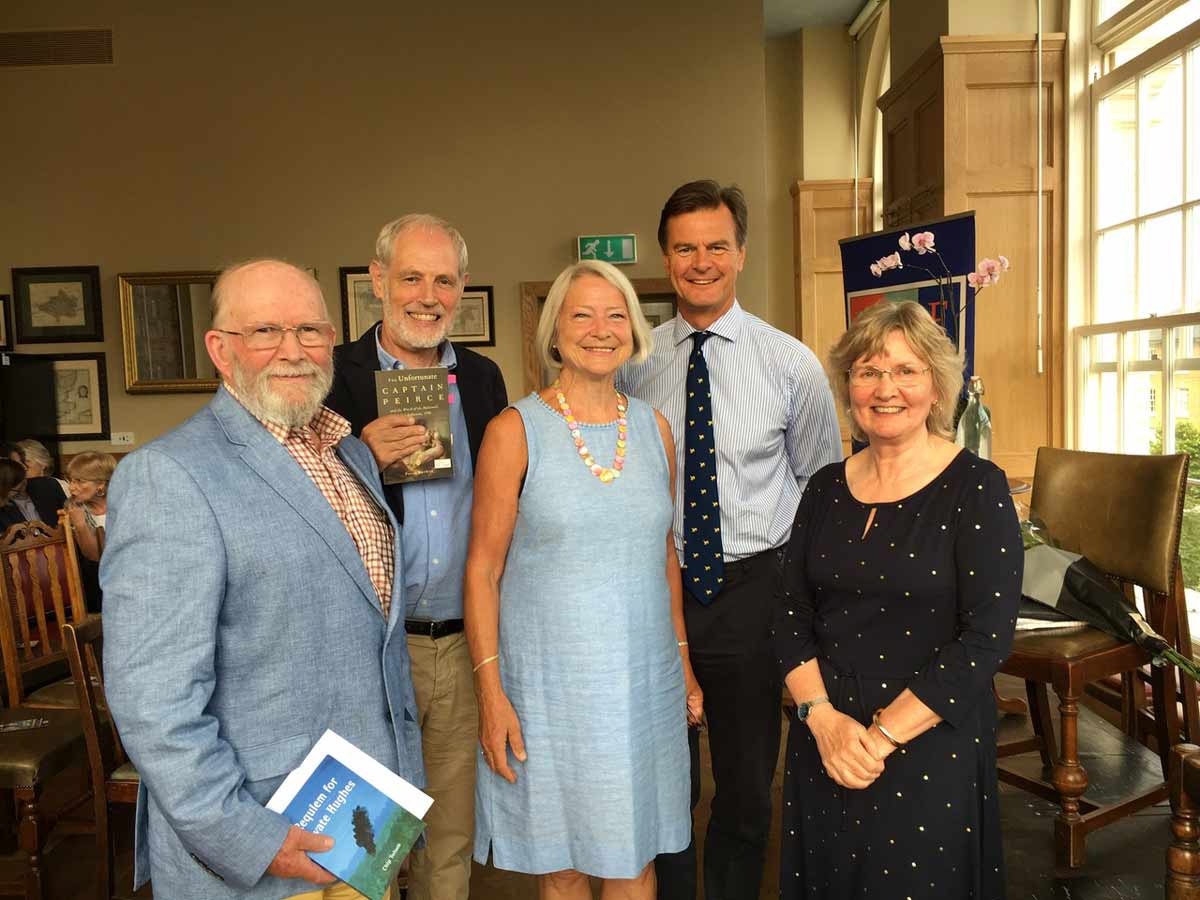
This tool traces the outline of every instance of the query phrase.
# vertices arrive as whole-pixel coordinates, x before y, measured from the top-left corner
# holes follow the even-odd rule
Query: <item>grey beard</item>
[[[318,413],[332,385],[332,361],[327,370],[309,362],[292,365],[274,362],[255,375],[249,375],[235,358],[232,368],[231,379],[235,392],[249,411],[258,419],[291,429],[307,425]],[[315,374],[316,378],[307,394],[299,400],[293,401],[271,391],[270,380],[272,374]]]

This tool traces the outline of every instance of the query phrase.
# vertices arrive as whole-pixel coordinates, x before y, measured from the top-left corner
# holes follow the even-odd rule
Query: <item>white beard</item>
[[[247,372],[235,355],[232,362],[230,377],[234,391],[250,412],[258,418],[290,429],[307,425],[315,417],[332,385],[332,361],[324,368],[308,360],[292,363],[281,361],[273,362],[254,375]],[[303,397],[293,400],[274,392],[270,380],[275,375],[315,375]]]

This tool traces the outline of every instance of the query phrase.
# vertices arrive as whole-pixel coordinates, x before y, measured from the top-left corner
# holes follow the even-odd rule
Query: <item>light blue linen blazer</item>
[[[128,753],[141,775],[136,831],[135,881],[153,877],[155,896],[171,900],[242,898],[275,900],[313,889],[309,883],[263,875],[290,828],[287,820],[262,805],[327,728],[331,728],[419,787],[425,782],[405,632],[401,532],[394,519],[396,572],[387,622],[355,544],[334,510],[289,452],[222,387],[209,405],[181,426],[123,459],[111,483],[106,547],[99,572],[104,593],[105,673],[109,704]],[[346,437],[336,453],[387,512],[374,457],[357,438]]]

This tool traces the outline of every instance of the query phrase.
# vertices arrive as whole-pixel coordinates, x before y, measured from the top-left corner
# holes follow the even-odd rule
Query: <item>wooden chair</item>
[[[1112,577],[1132,599],[1134,585],[1141,587],[1147,622],[1175,646],[1191,654],[1178,549],[1188,462],[1186,454],[1166,457],[1091,453],[1042,447],[1038,450],[1030,515],[1040,518],[1065,549],[1080,553]],[[1180,693],[1174,666],[1152,669],[1154,739],[1165,781],[1152,789],[1104,808],[1083,798],[1089,779],[1078,758],[1078,702],[1087,684],[1114,674],[1133,672],[1150,661],[1139,648],[1091,628],[1064,632],[1019,632],[1002,671],[1025,680],[1035,738],[1000,746],[1000,757],[1038,749],[1051,782],[1027,777],[1000,766],[1000,778],[1005,782],[1058,802],[1061,808],[1054,825],[1057,864],[1076,868],[1084,863],[1086,834],[1167,797],[1168,750],[1182,737],[1176,695],[1182,693],[1184,739],[1195,739],[1200,728],[1195,689],[1189,679]],[[1056,753],[1046,685],[1053,685],[1059,699],[1061,743]]]
[[[102,627],[100,617],[94,616],[77,625],[68,623],[64,628],[67,657],[76,690],[86,744],[95,814],[98,875],[96,896],[101,900],[111,900],[115,895],[115,849],[110,812],[112,804],[136,804],[140,780],[137,770],[126,758],[114,722],[107,712],[102,673]]]
[[[1168,778],[1172,811],[1171,825],[1173,840],[1166,853],[1166,874],[1165,895],[1168,900],[1200,900],[1200,748],[1192,744],[1181,744],[1172,749]]]
[[[76,551],[68,519],[62,512],[57,528],[36,521],[20,523],[9,528],[0,538],[0,596],[3,612],[0,616],[0,657],[2,661],[9,705],[36,708],[63,708],[76,706],[75,687],[65,679],[67,667],[62,635],[62,624],[82,621],[87,616]]]

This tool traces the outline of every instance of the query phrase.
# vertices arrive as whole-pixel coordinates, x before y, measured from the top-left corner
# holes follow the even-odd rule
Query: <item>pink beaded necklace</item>
[[[599,465],[584,442],[579,424],[573,415],[562,390],[560,383],[556,381],[553,386],[555,390],[558,404],[582,461],[601,482],[607,484],[619,477],[624,465],[627,446],[627,398],[617,391],[618,435],[612,468],[606,468]]]

